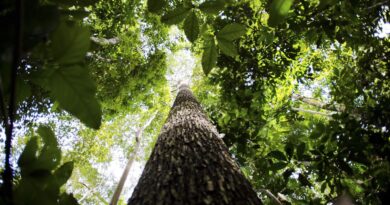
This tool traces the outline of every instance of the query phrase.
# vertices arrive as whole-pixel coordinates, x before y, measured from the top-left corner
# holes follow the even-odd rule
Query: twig
[[[82,182],[77,182],[79,183],[88,189],[90,192],[91,193],[95,196],[102,202],[104,203],[102,204],[108,204],[108,202],[101,196],[100,195],[100,194],[95,193],[92,188],[89,187],[89,186]]]
[[[375,8],[375,7],[385,5],[386,3],[390,3],[390,1],[382,1],[384,2],[379,2],[367,8],[367,10],[369,10]]]
[[[327,113],[319,112],[311,110],[307,110],[302,108],[293,108],[295,107],[291,108],[292,110],[300,112],[305,112],[307,113],[320,115],[330,118],[332,118],[332,115],[337,113],[335,112],[331,112]]]
[[[263,192],[272,199],[275,203],[275,204],[279,205],[283,205],[283,203],[279,201],[277,197],[271,193],[268,189],[261,189],[259,190]]]

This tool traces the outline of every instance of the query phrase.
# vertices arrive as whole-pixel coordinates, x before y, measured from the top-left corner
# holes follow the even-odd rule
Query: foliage
[[[17,180],[16,186],[14,192],[14,204],[18,205],[31,204],[44,204],[51,205],[55,204],[64,205],[77,205],[78,203],[72,194],[68,194],[65,192],[61,193],[60,189],[70,177],[73,169],[73,162],[67,162],[60,165],[61,161],[61,151],[58,145],[57,140],[53,132],[50,127],[40,126],[37,131],[41,139],[36,136],[30,138],[19,158],[18,163],[20,170],[20,176]],[[2,204],[9,204],[10,202],[1,201]]]
[[[119,147],[126,157],[131,150],[131,141],[124,133],[131,135],[130,127],[140,126],[150,113],[157,111],[161,114],[148,132],[151,139],[157,135],[170,103],[170,93],[166,79],[167,67],[166,59],[182,40],[191,42],[191,49],[199,58],[199,64],[193,75],[195,93],[220,131],[225,134],[224,141],[265,203],[272,203],[265,190],[275,194],[285,204],[319,204],[332,202],[346,193],[351,196],[356,204],[386,204],[389,182],[390,166],[388,157],[390,117],[389,38],[378,36],[378,30],[390,19],[388,1],[342,0],[270,0],[237,1],[231,0],[146,0],[117,1],[77,0],[22,0],[22,10],[13,1],[5,0],[0,3],[0,26],[5,32],[0,32],[0,103],[1,121],[6,130],[13,121],[25,127],[34,127],[39,116],[52,116],[53,111],[61,120],[69,114],[75,117],[92,130],[77,124],[74,132],[68,132],[67,120],[55,121],[56,132],[68,133],[58,136],[72,140],[72,146],[64,152],[64,157],[75,162],[75,173],[70,183],[77,199],[81,198],[87,184],[98,189],[101,195],[84,201],[90,204],[101,203],[110,193],[111,186],[104,183],[107,179],[101,176],[95,165],[109,162],[112,158],[111,147]],[[27,199],[26,191],[30,185],[36,187],[37,197],[28,200],[49,200],[67,204],[76,203],[71,195],[60,194],[59,188],[69,179],[72,164],[66,163],[58,169],[60,152],[54,136],[48,128],[40,127],[38,133],[43,139],[42,150],[38,152],[38,137],[30,138],[18,162],[21,176],[15,180],[15,196],[20,194],[20,199]],[[186,39],[169,40],[168,31],[173,24],[181,29]],[[146,140],[144,147],[152,146],[153,142]],[[16,119],[11,118],[14,106]],[[54,193],[45,195],[48,189]],[[17,22],[18,12],[22,18]],[[8,134],[6,140],[13,137]]]
[[[225,54],[218,58],[217,67],[207,79],[198,80],[195,91],[217,125],[219,131],[225,134],[224,139],[259,192],[265,189],[285,196],[286,203],[325,203],[333,201],[344,192],[348,192],[358,203],[385,204],[385,195],[388,191],[388,179],[382,178],[389,173],[388,157],[381,151],[388,151],[388,124],[387,118],[388,108],[384,107],[389,98],[387,82],[389,82],[387,54],[389,50],[388,38],[381,39],[375,34],[380,18],[387,18],[385,8],[360,2],[352,10],[348,10],[349,1],[331,2],[322,1],[318,4],[303,1],[292,4],[291,11],[274,15],[277,10],[291,5],[280,5],[288,1],[273,1],[270,5],[270,16],[258,13],[268,9],[267,4],[242,3],[226,8],[223,18],[216,19],[214,27],[222,27],[228,23],[242,23],[249,28],[239,45],[239,58],[234,59]],[[354,11],[363,18],[351,20]],[[268,200],[264,195],[264,202]]]

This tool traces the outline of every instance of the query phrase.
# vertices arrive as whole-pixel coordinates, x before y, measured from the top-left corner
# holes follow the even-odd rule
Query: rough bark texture
[[[231,157],[228,152],[227,148],[223,142],[218,136],[218,132],[210,122],[197,101],[187,86],[182,86],[178,94],[165,124],[139,181],[128,204],[133,205],[200,205],[230,204],[228,205],[255,205],[262,204],[248,182],[240,171],[238,166]]]

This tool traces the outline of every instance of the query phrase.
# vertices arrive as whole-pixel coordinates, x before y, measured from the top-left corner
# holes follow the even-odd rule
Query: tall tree
[[[167,120],[159,136],[157,142],[131,198],[129,200],[129,204],[135,205],[142,204],[156,204],[161,205],[170,204],[246,204],[251,205],[262,204],[250,184],[242,174],[239,167],[234,161],[230,155],[227,148],[221,139],[217,131],[207,118],[201,107],[187,85],[182,85],[180,88]]]

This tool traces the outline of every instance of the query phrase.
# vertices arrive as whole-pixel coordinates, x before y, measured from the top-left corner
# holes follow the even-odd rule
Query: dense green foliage
[[[273,193],[282,204],[320,204],[333,203],[342,196],[348,196],[357,204],[385,204],[389,185],[390,167],[388,154],[390,150],[390,82],[389,71],[390,41],[388,35],[383,37],[378,34],[384,24],[390,21],[390,1],[347,0],[343,1],[333,0],[251,0],[245,1],[223,0],[150,0],[108,1],[90,0],[5,0],[0,2],[0,103],[2,128],[5,132],[5,158],[16,163],[15,156],[21,155],[12,173],[6,162],[3,169],[0,205],[14,199],[14,204],[78,204],[75,199],[87,204],[105,203],[115,189],[99,171],[96,164],[110,162],[115,151],[126,157],[132,152],[133,129],[139,127],[155,112],[159,113],[146,133],[143,148],[147,149],[141,158],[146,158],[171,104],[171,93],[166,77],[169,72],[167,57],[174,54],[184,42],[190,42],[192,51],[198,59],[193,75],[193,90],[224,137],[225,142],[265,204],[275,203],[268,193]],[[183,31],[183,36],[170,36],[169,32],[173,24]],[[73,175],[66,188],[74,193],[74,197],[59,188],[68,180],[73,169]],[[87,199],[83,192],[90,191],[91,187],[97,190]],[[15,128],[24,130],[22,136],[16,136]],[[42,117],[48,126],[39,126]],[[12,134],[17,138],[17,144],[11,142]],[[61,160],[60,146],[64,147],[62,156],[66,160]],[[6,152],[14,145],[13,153]],[[77,118],[82,125],[69,116]]]

